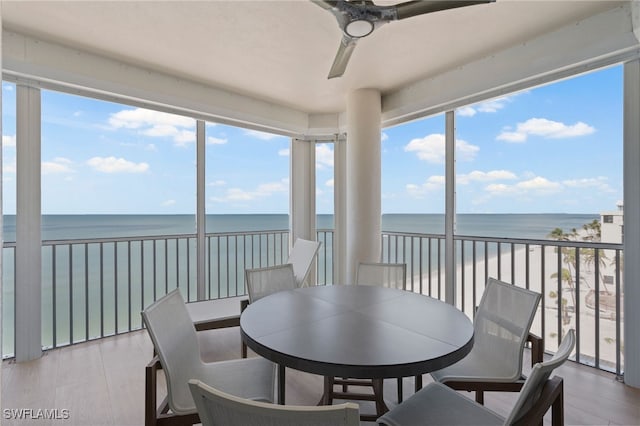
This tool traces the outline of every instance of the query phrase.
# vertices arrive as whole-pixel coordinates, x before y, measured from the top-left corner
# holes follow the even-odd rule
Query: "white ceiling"
[[[343,77],[329,80],[327,75],[342,35],[333,15],[307,0],[285,1],[43,1],[6,1],[2,2],[2,22],[5,29],[87,51],[277,104],[308,113],[332,113],[344,111],[347,91],[360,88],[377,88],[384,94],[389,94],[417,81],[444,73],[469,62],[522,43],[538,35],[620,5],[617,1],[568,1],[506,0],[419,16],[387,24],[359,42]],[[378,2],[388,4],[395,1]]]

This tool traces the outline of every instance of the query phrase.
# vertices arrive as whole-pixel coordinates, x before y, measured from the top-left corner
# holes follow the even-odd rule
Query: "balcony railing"
[[[622,318],[623,279],[622,275],[623,245],[580,241],[564,241],[456,236],[456,306],[472,318],[481,297],[488,277],[493,277],[541,293],[543,297],[531,330],[544,338],[546,349],[555,351],[566,329],[575,328],[577,335],[575,361],[622,375],[623,365]],[[445,272],[444,236],[437,235],[384,232],[382,237],[383,261],[407,263],[407,289],[444,300]]]
[[[472,317],[481,297],[487,277],[494,277],[541,293],[543,297],[531,331],[544,337],[547,349],[554,350],[566,329],[575,327],[577,334],[576,361],[621,374],[623,368],[622,349],[622,245],[587,242],[513,239],[456,236],[456,306]],[[54,348],[139,329],[142,325],[139,313],[144,307],[174,288],[180,288],[186,300],[196,300],[196,238],[194,234],[165,236],[43,241],[43,289],[42,294],[43,348]],[[282,263],[288,258],[289,234],[287,230],[207,234],[206,293],[208,298],[221,298],[246,294],[243,270]],[[445,272],[444,239],[443,235],[384,232],[382,236],[383,261],[407,263],[407,289],[444,300]],[[13,357],[14,335],[15,243],[5,243],[3,252],[4,278],[3,300],[4,310],[3,357]],[[317,239],[323,243],[318,256],[316,275],[319,285],[334,283],[333,260],[333,230],[319,230]]]

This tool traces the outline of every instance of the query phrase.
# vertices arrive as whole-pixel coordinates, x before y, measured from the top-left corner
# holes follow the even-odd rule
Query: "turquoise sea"
[[[61,243],[55,251],[49,246],[43,248],[42,329],[43,347],[55,347],[141,327],[139,311],[158,295],[180,286],[185,297],[193,300],[195,296],[195,239],[171,237],[155,241],[139,240],[100,244],[88,241],[78,244]],[[259,215],[207,215],[206,232],[213,235],[209,241],[209,267],[207,271],[208,291],[212,298],[243,294],[243,272],[246,268],[278,263],[286,258],[288,215],[263,214]],[[42,237],[44,241],[63,240],[189,235],[195,233],[195,215],[44,215],[42,219]],[[543,239],[556,227],[568,232],[600,217],[596,214],[460,214],[457,218],[457,234],[465,236]],[[435,214],[387,214],[382,217],[382,231],[430,234],[444,234],[444,216]],[[3,253],[3,335],[2,352],[4,357],[13,355],[14,339],[13,327],[14,297],[13,248],[4,248]],[[331,284],[332,252],[321,248],[318,261],[325,268],[318,271],[318,282]],[[4,220],[4,243],[15,241],[15,216],[5,215]],[[319,215],[316,223],[319,231],[333,229],[333,215]],[[227,236],[239,232],[266,231],[284,231],[260,236]],[[331,232],[319,236],[326,246],[331,247]]]
[[[44,215],[42,221],[42,240],[77,239],[186,234],[195,233],[195,215]],[[458,214],[457,219],[457,235],[543,239],[556,227],[569,231],[573,228],[581,229],[582,225],[599,218],[599,214]],[[208,233],[269,230],[288,230],[289,220],[288,215],[276,214],[250,215],[208,215],[206,229]],[[444,234],[444,214],[384,214],[382,218],[382,231],[436,234]],[[15,241],[15,215],[4,215],[4,242]],[[317,229],[333,229],[333,215],[317,215]]]

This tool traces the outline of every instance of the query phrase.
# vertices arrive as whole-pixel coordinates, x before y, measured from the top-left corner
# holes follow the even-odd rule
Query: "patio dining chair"
[[[406,290],[406,264],[402,263],[374,263],[360,262],[356,274],[356,285],[369,285]]]
[[[320,247],[321,242],[308,240],[297,238],[289,254],[287,262],[293,266],[294,275],[297,287],[303,287],[311,269],[311,267]]]
[[[376,401],[376,403],[382,399],[383,385],[383,379],[361,379],[328,377],[327,382],[329,403],[334,399],[351,399]],[[406,264],[402,263],[374,263],[360,262],[356,274],[356,285],[367,285],[394,288],[404,290],[406,289]],[[360,387],[372,387],[373,394],[354,393],[349,391],[349,386]],[[401,402],[403,397],[402,378],[397,378],[397,388],[398,402]],[[342,392],[334,392],[334,385],[342,386]],[[380,407],[376,406],[377,414],[381,414]],[[363,415],[363,419],[369,418],[369,415]]]
[[[294,272],[294,268],[291,263],[261,268],[249,269],[245,270],[245,281],[247,288],[249,299],[241,301],[241,313],[251,303],[278,291],[289,290],[297,288]],[[247,358],[247,347],[244,341],[242,343],[242,357]]]
[[[181,425],[199,423],[199,418],[195,404],[189,390],[188,381],[195,378],[229,393],[246,398],[270,402],[274,400],[275,386],[275,365],[266,359],[261,358],[241,359],[207,363],[201,360],[196,331],[179,290],[175,289],[142,311],[142,319],[154,345],[157,355],[146,370],[145,399],[145,425]],[[167,398],[157,407],[157,371],[161,365],[166,378]]]
[[[491,278],[489,278],[474,320],[474,345],[470,353],[460,361],[448,367],[431,373],[433,379],[457,390],[476,391],[476,402],[483,404],[483,391],[520,391],[526,378],[522,373],[523,354],[529,331],[541,297],[538,293]],[[542,344],[538,343],[535,352],[532,347],[532,364],[542,360]]]
[[[359,426],[359,407],[353,403],[348,403],[332,406],[305,406],[277,405],[253,401],[225,393],[198,380],[189,380],[189,386],[200,416],[203,426],[225,426],[232,425],[255,426]]]
[[[564,425],[563,380],[558,376],[549,379],[554,369],[563,364],[571,353],[575,345],[575,333],[572,328],[565,336],[555,355],[548,361],[535,364],[524,384],[514,406],[506,418],[444,385],[437,382],[432,383],[419,391],[377,420],[378,424],[391,426],[432,425],[541,425],[545,414],[551,407],[552,411],[552,426],[560,426]]]

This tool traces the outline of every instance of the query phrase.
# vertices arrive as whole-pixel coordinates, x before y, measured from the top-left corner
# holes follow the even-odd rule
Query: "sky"
[[[458,213],[575,213],[594,214],[615,209],[622,200],[622,66],[616,66],[456,110],[456,207]],[[42,90],[42,210],[44,214],[195,214],[195,119],[51,91]],[[208,214],[289,213],[289,138],[215,123],[206,123],[206,209]],[[388,128],[382,130],[382,213],[444,213],[444,114]],[[3,213],[14,214],[16,202],[15,147],[15,85],[3,81]],[[316,185],[318,214],[333,213],[333,147],[329,143],[316,145]]]

